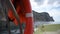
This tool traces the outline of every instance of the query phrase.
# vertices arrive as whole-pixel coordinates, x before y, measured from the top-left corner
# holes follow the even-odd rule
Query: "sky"
[[[33,10],[40,13],[42,12],[46,12],[49,13],[50,17],[51,15],[55,21],[56,22],[60,22],[60,0],[30,0],[32,8],[32,10]]]

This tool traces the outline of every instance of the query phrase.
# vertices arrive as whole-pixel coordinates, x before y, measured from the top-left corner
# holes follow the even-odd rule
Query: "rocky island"
[[[34,21],[46,21],[46,22],[50,21],[54,21],[53,17],[52,17],[46,12],[39,13],[33,10],[33,15]]]

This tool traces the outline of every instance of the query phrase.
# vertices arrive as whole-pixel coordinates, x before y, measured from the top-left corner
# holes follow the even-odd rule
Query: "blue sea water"
[[[34,22],[34,25],[38,25],[49,24],[60,24],[60,22],[51,22],[53,21],[47,22],[45,22],[41,21],[43,22],[39,21],[38,22]]]

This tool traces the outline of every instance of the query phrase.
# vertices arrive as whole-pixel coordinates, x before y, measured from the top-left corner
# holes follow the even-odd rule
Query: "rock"
[[[34,21],[47,21],[45,22],[50,21],[54,21],[53,17],[52,17],[46,12],[39,13],[34,11],[33,9],[33,15]]]

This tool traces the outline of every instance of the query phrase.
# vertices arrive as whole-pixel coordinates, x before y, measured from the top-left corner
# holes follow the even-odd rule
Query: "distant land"
[[[53,17],[51,16],[46,12],[39,13],[33,10],[32,9],[33,13],[34,22],[37,21],[46,21],[46,22],[50,21],[54,21]]]

